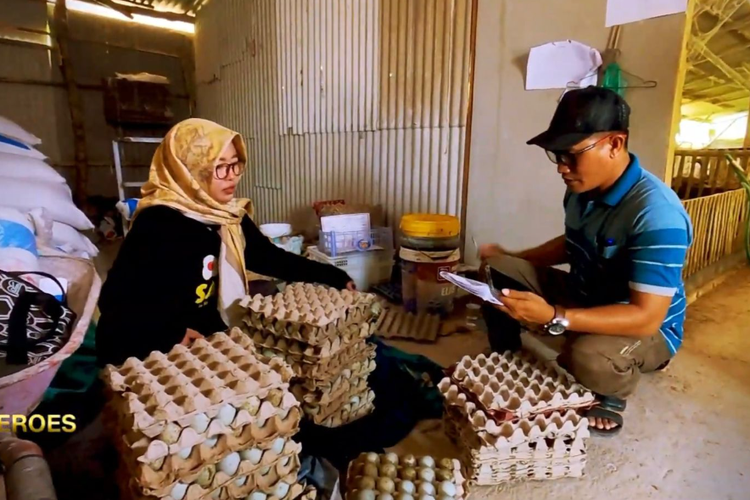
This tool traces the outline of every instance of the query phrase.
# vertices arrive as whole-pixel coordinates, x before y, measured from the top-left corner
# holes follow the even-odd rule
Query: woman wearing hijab
[[[99,303],[101,314],[96,333],[97,356],[100,364],[120,364],[132,355],[142,359],[155,350],[166,352],[178,343],[186,345],[193,339],[212,334],[238,324],[242,313],[237,303],[249,292],[246,271],[289,281],[320,283],[341,289],[354,287],[351,278],[339,268],[314,262],[276,247],[259,230],[252,220],[253,208],[251,201],[233,197],[246,163],[246,147],[239,134],[207,120],[189,119],[173,126],[154,155],[148,181],[142,189],[142,198],[134,215],[132,226],[103,287]]]

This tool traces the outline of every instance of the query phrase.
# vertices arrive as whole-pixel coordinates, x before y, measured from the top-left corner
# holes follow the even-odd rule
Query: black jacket
[[[145,209],[135,221],[103,286],[99,302],[100,318],[96,333],[97,356],[100,365],[111,363],[119,365],[131,355],[143,359],[154,350],[166,352],[182,340],[188,327],[206,336],[227,329],[218,312],[218,277],[215,271],[221,242],[217,226],[207,225],[190,218],[171,208],[159,206]],[[250,218],[244,217],[242,227],[246,240],[245,258],[247,270],[288,281],[319,283],[343,289],[350,280],[349,276],[338,268],[306,259],[278,248],[262,234]]]

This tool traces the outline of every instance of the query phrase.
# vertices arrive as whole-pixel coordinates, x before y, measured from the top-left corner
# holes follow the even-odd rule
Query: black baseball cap
[[[628,132],[629,128],[630,107],[622,97],[614,91],[602,87],[590,86],[586,88],[568,91],[561,100],[553,117],[548,130],[529,140],[527,144],[536,145],[546,150],[553,151],[566,151],[583,140],[596,133],[617,131]]]

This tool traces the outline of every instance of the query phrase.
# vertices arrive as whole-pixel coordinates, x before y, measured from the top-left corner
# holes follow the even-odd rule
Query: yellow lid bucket
[[[407,214],[402,217],[400,227],[402,233],[406,236],[418,238],[444,238],[456,236],[460,234],[460,220],[455,216],[436,214]]]

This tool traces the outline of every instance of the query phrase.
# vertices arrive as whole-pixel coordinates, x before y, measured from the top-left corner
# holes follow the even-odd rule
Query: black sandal
[[[612,396],[600,396],[598,405],[592,408],[586,412],[586,417],[590,419],[596,418],[605,419],[618,425],[611,429],[600,429],[595,426],[589,426],[589,430],[591,434],[607,437],[611,437],[620,432],[624,424],[623,416],[620,413],[626,410],[627,404],[626,400]]]

